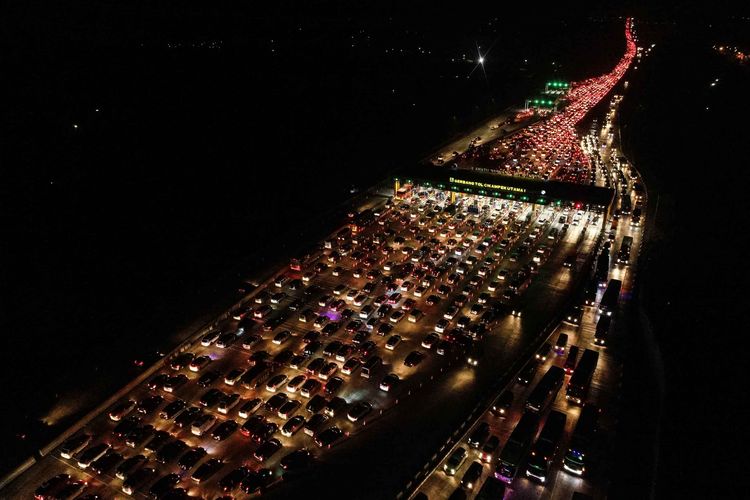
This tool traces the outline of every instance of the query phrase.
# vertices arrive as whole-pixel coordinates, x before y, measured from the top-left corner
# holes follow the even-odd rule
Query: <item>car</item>
[[[180,476],[174,473],[170,473],[162,477],[155,482],[149,489],[149,494],[151,498],[160,498],[166,494],[170,490],[180,481]]]
[[[223,463],[220,459],[216,458],[211,458],[198,467],[191,476],[191,480],[196,483],[201,484],[199,483],[204,482],[220,470],[223,465]]]
[[[226,396],[223,392],[215,388],[211,388],[206,391],[200,398],[199,403],[202,407],[210,408],[218,404],[220,400]]]
[[[250,350],[255,345],[262,340],[262,336],[255,334],[249,335],[245,337],[241,344],[243,349]]]
[[[328,401],[321,395],[317,394],[312,397],[306,406],[306,410],[310,413],[317,413],[321,411],[327,405]]]
[[[361,354],[363,358],[369,356],[375,352],[377,348],[377,346],[374,341],[368,340],[359,345],[358,348],[359,353]]]
[[[379,325],[377,329],[377,334],[381,336],[383,336],[387,335],[393,330],[393,326],[392,325],[387,323],[382,323],[384,324]]]
[[[308,356],[304,354],[297,354],[292,357],[289,362],[289,366],[294,369],[300,369],[302,365],[308,358]]]
[[[44,481],[35,491],[35,500],[42,500],[51,497],[55,492],[60,490],[66,484],[70,481],[71,477],[68,473],[61,473]]]
[[[252,471],[249,467],[241,466],[231,471],[222,478],[218,483],[219,488],[225,493],[229,493],[235,490],[241,483]]]
[[[200,387],[206,388],[215,382],[221,375],[218,371],[212,370],[211,371],[204,373],[199,379],[197,383]]]
[[[253,413],[263,404],[263,400],[260,398],[254,398],[247,401],[241,405],[238,411],[238,417],[247,419]]]
[[[189,352],[179,354],[170,361],[169,366],[174,370],[179,370],[186,367],[191,363],[195,356],[193,353]]]
[[[262,363],[266,363],[271,357],[271,356],[267,351],[263,350],[259,350],[254,352],[248,359],[248,365],[252,367]]]
[[[258,427],[253,434],[252,439],[255,443],[260,444],[268,440],[272,435],[278,431],[278,425],[273,422],[266,422],[258,426]]]
[[[88,447],[88,448],[81,452],[77,460],[79,468],[86,469],[96,460],[97,460],[106,454],[112,447],[107,443],[102,442]]]
[[[266,390],[270,392],[275,392],[281,387],[288,382],[288,376],[285,374],[278,374],[269,379],[266,385]]]
[[[282,393],[277,393],[266,401],[264,405],[265,409],[271,412],[276,413],[289,399],[285,393],[281,392]]]
[[[146,442],[146,440],[152,436],[154,432],[154,426],[149,424],[145,425],[141,425],[129,432],[127,436],[125,436],[125,446],[129,446],[131,448],[136,448]]]
[[[479,461],[474,461],[469,467],[462,477],[461,484],[462,487],[468,490],[472,490],[477,483],[480,478],[483,471],[483,464]]]
[[[489,436],[490,432],[490,425],[486,422],[480,422],[475,428],[468,438],[468,443],[471,448],[477,449],[481,447]]]
[[[323,355],[329,357],[334,356],[336,352],[340,349],[343,344],[341,341],[335,340],[329,343],[326,347],[323,352]]]
[[[88,446],[92,439],[91,435],[83,433],[67,439],[60,448],[60,456],[66,459],[70,459],[77,454],[87,446]]]
[[[332,377],[326,384],[324,389],[325,393],[329,395],[333,395],[338,392],[344,383],[343,379],[339,377]]]
[[[278,411],[278,416],[281,418],[287,419],[291,417],[301,406],[301,402],[294,399],[289,399]]]
[[[122,489],[123,492],[129,495],[133,495],[137,489],[139,489],[156,477],[157,473],[156,469],[151,467],[144,467],[139,469],[132,474],[123,482]]]
[[[263,462],[268,459],[272,456],[282,448],[281,442],[277,439],[269,439],[262,444],[258,447],[253,455],[254,458],[260,462]]]
[[[480,458],[483,462],[488,463],[492,462],[493,455],[496,453],[500,445],[500,438],[496,435],[491,435],[483,445],[482,450],[480,454]]]
[[[379,385],[380,390],[387,392],[391,391],[399,382],[400,380],[397,374],[393,373],[389,373],[389,374],[385,376]]]
[[[139,454],[128,458],[123,461],[116,469],[115,476],[121,480],[125,480],[133,473],[148,462],[148,460],[143,454]]]
[[[352,357],[344,363],[342,369],[342,373],[346,375],[350,375],[354,373],[362,364],[360,359],[356,357]]]
[[[164,400],[163,396],[157,395],[153,395],[143,399],[139,404],[136,409],[136,411],[144,415],[148,415],[154,412],[158,407]]]
[[[333,417],[347,406],[347,402],[344,398],[338,397],[333,397],[325,406],[323,411],[327,416]]]
[[[169,377],[169,374],[165,373],[160,373],[155,376],[149,380],[147,384],[147,388],[151,390],[155,390],[162,387]]]
[[[307,377],[304,375],[297,375],[290,380],[287,385],[286,390],[291,393],[297,392],[307,380]]]
[[[421,345],[423,348],[430,349],[440,340],[440,338],[437,334],[433,333],[429,333],[422,342]]]
[[[122,401],[112,408],[108,414],[109,418],[113,421],[119,421],[132,411],[136,407],[136,402],[129,399]]]
[[[301,448],[290,453],[283,457],[280,461],[280,465],[282,469],[288,472],[298,471],[305,469],[311,465],[314,459],[313,455],[305,448]]]
[[[311,356],[321,349],[322,346],[322,342],[316,340],[316,341],[311,342],[304,347],[302,354],[306,358]]]
[[[189,470],[197,464],[203,457],[207,455],[207,451],[201,447],[194,447],[185,453],[178,461],[178,466],[181,470],[185,471]]]
[[[425,302],[427,306],[433,306],[439,303],[441,299],[438,295],[432,295],[428,296]]]
[[[449,341],[445,340],[441,340],[437,343],[435,351],[438,355],[445,355],[449,352],[451,348],[451,344]]]
[[[241,379],[244,374],[245,374],[246,370],[242,368],[234,368],[227,373],[224,378],[224,382],[226,385],[233,386]]]
[[[504,416],[508,414],[514,398],[513,393],[509,390],[505,390],[501,395],[496,398],[492,405],[491,410],[492,413],[499,416]]]
[[[222,349],[226,349],[236,341],[238,337],[234,332],[226,332],[221,335],[216,341],[215,346]],[[270,306],[264,306],[260,309],[262,309]],[[256,315],[258,312],[256,310]]]
[[[551,350],[551,345],[549,342],[545,342],[535,355],[535,359],[542,362],[545,362]]]
[[[217,426],[212,433],[212,438],[217,441],[222,441],[230,436],[239,428],[239,424],[233,420],[226,420]]]
[[[443,467],[444,472],[449,476],[454,476],[466,459],[468,453],[467,452],[466,448],[458,447],[449,457]]]
[[[243,424],[240,428],[240,433],[244,436],[252,438],[261,425],[265,424],[267,420],[265,416],[256,414],[249,417]]]
[[[315,379],[308,379],[302,386],[300,389],[300,394],[304,397],[309,398],[315,395],[322,387],[322,383]]]
[[[186,427],[192,423],[202,412],[201,408],[197,407],[190,407],[181,412],[175,419],[175,425],[180,428]]]
[[[217,421],[217,417],[211,414],[203,414],[194,420],[191,426],[191,433],[197,436],[201,436],[211,428]]]
[[[355,349],[353,345],[349,344],[343,344],[336,352],[335,359],[344,362],[350,356]]]
[[[326,324],[322,329],[320,333],[326,336],[330,336],[336,333],[341,327],[341,322],[337,321],[333,321]]]
[[[347,418],[352,422],[356,422],[362,419],[369,414],[372,410],[372,404],[366,401],[361,401],[354,404],[350,409],[347,414]]]
[[[304,433],[310,436],[314,436],[317,431],[324,425],[327,423],[330,417],[322,413],[315,413],[310,417],[304,425],[303,428]]]
[[[90,471],[96,474],[103,474],[108,473],[123,460],[123,456],[119,453],[111,450],[103,456],[93,462],[89,467]]]
[[[582,306],[578,305],[573,307],[573,309],[563,318],[563,322],[569,324],[576,325],[580,324],[582,317],[583,311]]]
[[[156,454],[156,460],[161,464],[169,463],[175,460],[180,456],[188,449],[188,445],[183,440],[176,439],[163,446]]]
[[[143,450],[154,452],[158,451],[158,450],[173,438],[170,433],[163,430],[158,430],[153,433],[153,437],[148,441]]]
[[[281,431],[282,435],[289,437],[293,436],[305,423],[306,421],[304,417],[300,415],[297,415],[292,417],[282,426]]]
[[[571,254],[566,256],[563,262],[563,266],[567,268],[572,268],[575,264],[576,260],[576,256],[575,254]]]
[[[65,483],[59,490],[55,491],[53,495],[48,495],[47,498],[66,500],[76,497],[88,487],[88,482],[84,480],[73,480]]]
[[[172,393],[188,382],[189,380],[187,376],[183,374],[179,374],[168,378],[164,385],[162,389],[166,392]]]
[[[388,339],[385,345],[385,348],[392,351],[395,350],[395,349],[402,340],[401,336],[397,334],[394,334]]]
[[[324,430],[316,435],[314,440],[316,444],[320,447],[325,447],[329,448],[344,436],[344,432],[339,428],[334,426]]]
[[[421,363],[425,356],[425,354],[420,351],[415,350],[409,353],[404,360],[403,364],[407,367],[414,367]]]
[[[520,384],[524,385],[528,385],[533,379],[538,367],[538,364],[536,360],[530,360],[521,371],[517,379]]]
[[[265,487],[269,485],[273,481],[274,475],[270,469],[262,468],[255,471],[250,472],[241,483],[240,487],[243,492],[249,495],[253,495],[261,493]]]

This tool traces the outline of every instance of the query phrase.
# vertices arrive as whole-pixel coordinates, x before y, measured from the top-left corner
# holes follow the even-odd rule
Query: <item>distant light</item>
[[[100,110],[101,109],[97,108],[96,107],[95,112],[99,112]]]
[[[482,64],[484,63],[484,57],[482,56],[480,56],[478,60],[479,63]]]
[[[75,129],[78,129],[78,124],[73,124],[73,128]]]

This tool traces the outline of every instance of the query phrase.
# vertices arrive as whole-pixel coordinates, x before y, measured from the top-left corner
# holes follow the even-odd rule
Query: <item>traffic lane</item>
[[[455,151],[462,153],[466,151],[471,141],[478,136],[482,137],[482,143],[501,137],[501,132],[502,128],[511,128],[503,123],[514,115],[512,112],[506,112],[496,117],[489,120],[469,133],[460,138],[441,149],[430,157],[430,161],[436,165],[441,164],[435,161],[440,154],[444,157],[444,161],[447,162],[453,157],[452,152]],[[499,125],[496,129],[492,127]]]
[[[366,484],[374,490],[362,493],[364,498],[378,498],[394,495],[409,482],[414,471],[419,470],[482,398],[483,393],[496,382],[498,371],[510,365],[549,320],[554,310],[565,299],[565,293],[554,288],[538,286],[543,297],[528,302],[524,319],[508,318],[488,339],[501,339],[505,342],[488,342],[486,355],[478,368],[470,369],[464,365],[451,371],[446,377],[434,380],[433,390],[423,390],[413,394],[412,398],[403,401],[381,419],[369,426],[368,431],[335,447],[324,459],[325,466],[317,467],[309,479],[281,485],[277,490],[269,492],[275,499],[301,494],[304,489],[336,485],[342,496],[348,496],[347,491],[361,491],[360,484]],[[398,457],[398,463],[391,462],[392,457]],[[389,439],[382,439],[381,434],[386,434]],[[432,418],[439,413],[440,419]]]

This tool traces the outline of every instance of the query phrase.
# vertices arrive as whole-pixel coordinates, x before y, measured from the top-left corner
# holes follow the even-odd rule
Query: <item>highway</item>
[[[331,220],[332,231],[310,254],[279,270],[250,294],[212,333],[191,344],[180,356],[167,358],[156,376],[134,388],[121,402],[127,408],[114,415],[117,404],[95,417],[72,439],[85,438],[68,458],[69,441],[43,457],[0,492],[3,498],[31,498],[44,481],[60,474],[68,474],[46,499],[78,479],[84,492],[74,491],[68,498],[113,498],[167,494],[166,498],[247,498],[261,492],[273,499],[323,495],[333,498],[399,498],[417,491],[434,498],[449,498],[465,470],[450,478],[440,471],[442,463],[479,421],[486,421],[504,445],[534,384],[514,386],[515,375],[544,342],[566,332],[570,344],[590,349],[597,312],[589,306],[578,326],[555,324],[580,298],[602,239],[611,232],[613,257],[626,234],[634,237],[633,249],[640,248],[640,230],[626,213],[607,220],[604,207],[582,207],[575,203],[547,206],[467,194],[456,195],[427,186],[405,185],[401,197],[375,197],[348,221]],[[574,86],[570,109],[523,130],[561,130],[563,143],[534,142],[522,157],[532,158],[535,171],[513,173],[618,187],[618,204],[624,211],[623,196],[633,196],[635,177],[615,172],[622,167],[606,126],[572,145],[567,134],[580,117],[611,90],[629,62],[627,53],[612,73]],[[582,478],[573,478],[555,466],[545,487],[517,477],[509,488],[520,498],[568,498],[574,490],[601,496],[606,489],[606,459]],[[589,397],[604,410],[599,427],[609,441],[616,423],[620,359],[615,349],[597,347],[601,354]],[[498,119],[488,122],[444,150],[466,155],[478,134],[486,144],[501,140]],[[484,412],[488,402],[506,386],[515,393],[509,417],[501,420]],[[580,410],[567,404],[561,390],[551,407],[568,415],[565,436],[569,437]],[[614,265],[608,277],[623,280],[622,296],[627,300],[634,273],[631,266]],[[125,459],[143,454],[144,462],[124,480],[113,474]],[[104,443],[112,462],[102,470],[104,458],[89,466],[78,461]],[[293,470],[282,466],[282,459],[299,450],[309,450],[312,459]],[[562,155],[584,153],[593,160],[567,170],[550,147]],[[551,364],[559,366],[565,359],[552,355],[536,373],[537,380]],[[179,467],[191,449],[206,452],[196,462]],[[494,468],[486,464],[474,492]],[[162,478],[172,481],[161,491],[151,490]],[[256,399],[258,403],[241,415],[238,410]],[[219,464],[210,474],[200,477],[212,462]],[[191,423],[209,420],[201,430]],[[363,376],[365,363],[371,366],[369,377]]]
[[[605,453],[611,448],[615,433],[619,408],[619,388],[622,375],[624,325],[621,308],[615,316],[613,332],[606,348],[594,344],[594,336],[597,322],[601,316],[596,307],[585,307],[580,325],[574,325],[561,321],[550,337],[553,343],[562,332],[568,335],[568,345],[599,351],[599,359],[587,401],[603,410],[599,422],[601,440],[599,444],[604,456],[584,477],[574,476],[562,470],[562,460],[581,408],[566,401],[564,387],[558,393],[550,409],[567,414],[564,438],[558,447],[550,474],[544,484],[519,474],[509,487],[505,498],[522,499],[569,499],[575,491],[597,498],[607,497],[609,457]],[[470,464],[479,457],[479,450],[471,450],[462,467],[451,477],[440,469],[447,459],[459,446],[468,449],[467,439],[480,423],[487,422],[490,427],[490,434],[500,437],[500,451],[524,412],[524,405],[536,384],[551,365],[563,367],[568,350],[560,355],[553,354],[548,360],[540,365],[532,382],[525,386],[515,381],[505,388],[514,394],[513,403],[508,416],[500,418],[491,411],[486,411],[461,433],[462,439],[440,454],[443,458],[414,492],[424,494],[431,500],[449,498],[457,489],[461,490],[460,480]],[[603,167],[597,174],[598,185],[617,184],[620,153],[613,131],[614,119],[621,96],[614,96],[607,115],[607,121],[601,128],[595,127],[586,139],[589,144],[595,144],[602,160],[595,163]],[[622,280],[621,304],[628,300],[636,274],[635,261],[641,242],[641,229],[645,223],[642,218],[639,225],[633,225],[631,216],[619,216],[613,248],[613,256],[624,236],[633,237],[633,250],[629,265],[619,264],[612,258],[608,278]],[[494,473],[494,465],[498,458],[496,453],[484,464],[482,475],[475,488],[466,495],[472,499],[486,479]],[[626,196],[633,196],[633,180],[627,180]],[[597,294],[597,304],[601,299],[604,289],[600,288]],[[607,231],[611,230],[611,224],[607,224]]]

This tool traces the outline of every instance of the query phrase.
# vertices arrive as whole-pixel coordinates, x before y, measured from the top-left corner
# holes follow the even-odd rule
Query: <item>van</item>
[[[382,363],[382,359],[378,356],[371,356],[365,363],[362,367],[360,374],[363,378],[368,378],[379,368]]]

